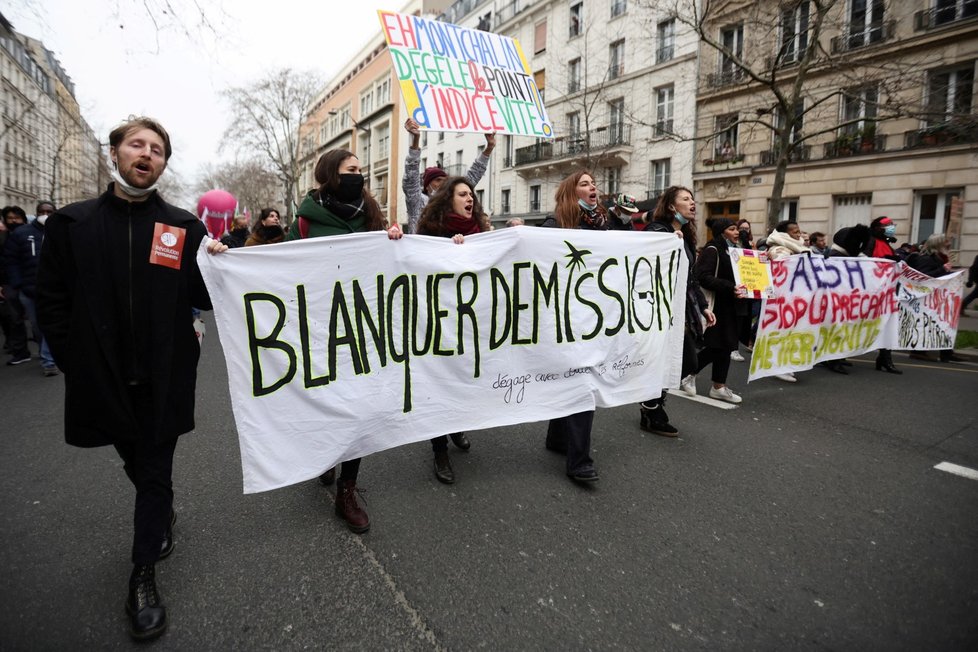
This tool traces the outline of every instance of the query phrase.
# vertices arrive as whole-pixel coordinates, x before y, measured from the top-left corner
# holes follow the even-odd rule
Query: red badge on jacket
[[[149,259],[149,263],[179,269],[181,265],[183,246],[186,233],[185,229],[156,222]]]

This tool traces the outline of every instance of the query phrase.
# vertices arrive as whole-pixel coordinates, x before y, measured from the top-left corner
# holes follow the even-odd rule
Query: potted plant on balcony
[[[837,136],[834,144],[835,156],[847,156],[851,155],[854,142],[854,137],[850,134],[843,133]]]
[[[932,146],[942,144],[947,138],[947,133],[948,127],[947,123],[937,123],[928,126],[922,131],[920,136],[921,144],[925,146]]]
[[[859,144],[861,152],[871,152],[875,150],[876,146],[876,127],[875,123],[866,123],[859,133]]]

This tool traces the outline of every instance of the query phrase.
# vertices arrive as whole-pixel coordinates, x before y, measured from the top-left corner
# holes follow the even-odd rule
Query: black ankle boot
[[[167,626],[166,609],[161,603],[155,580],[155,565],[135,565],[129,581],[129,590],[126,603],[126,610],[130,620],[130,633],[133,638],[139,640],[146,640],[158,637],[163,634]]]
[[[669,423],[669,419],[664,409],[664,399],[660,399],[640,404],[640,411],[641,417],[640,426],[642,430],[662,436],[671,437],[676,437],[679,431]]]
[[[434,453],[434,472],[437,479],[444,484],[452,484],[456,481],[447,451],[439,451]]]
[[[881,349],[879,352],[875,362],[875,367],[877,371],[885,371],[893,374],[902,375],[903,372],[894,366],[891,353],[889,350]]]

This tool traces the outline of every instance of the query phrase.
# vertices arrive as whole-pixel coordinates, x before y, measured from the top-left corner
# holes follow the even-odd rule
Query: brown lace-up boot
[[[369,518],[366,512],[360,505],[357,498],[358,491],[354,481],[341,479],[337,482],[337,492],[335,502],[335,514],[345,520],[348,527],[352,532],[360,534],[366,532],[369,528]]]

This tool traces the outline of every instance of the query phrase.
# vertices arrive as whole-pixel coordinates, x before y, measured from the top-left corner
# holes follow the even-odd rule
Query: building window
[[[571,138],[576,137],[580,132],[581,129],[580,114],[579,110],[566,115],[567,120],[568,134]]]
[[[961,201],[962,195],[962,189],[942,189],[921,191],[915,193],[914,211],[914,222],[911,235],[912,242],[922,242],[935,233],[947,233],[950,222],[951,211],[954,204]],[[956,248],[957,244],[952,242],[952,248]]]
[[[579,91],[581,88],[581,78],[582,62],[580,56],[570,61],[568,65],[568,93],[573,93]]]
[[[605,186],[606,193],[612,195],[621,192],[621,177],[622,167],[610,167],[605,169],[606,187]]]
[[[376,128],[377,136],[377,159],[384,159],[388,158],[390,151],[390,129],[389,124],[386,123]]]
[[[569,29],[569,37],[579,36],[582,32],[583,26],[583,2],[578,2],[570,6]]]
[[[974,80],[975,80],[974,63],[972,62],[964,66],[953,69],[930,73],[928,78],[927,95],[927,126],[933,126],[969,116],[972,112]]]
[[[791,132],[789,136],[789,142],[794,143],[798,142],[801,137],[804,121],[804,104],[802,100],[795,106],[794,115],[794,122],[791,128]],[[776,114],[775,119],[776,126],[778,131],[783,130],[786,126],[786,120],[784,112],[779,109]],[[773,133],[776,142],[779,134]]]
[[[373,102],[374,98],[372,88],[362,94],[360,97],[360,109],[359,114],[361,119],[372,113],[374,105]]]
[[[670,60],[674,57],[675,35],[675,19],[659,22],[657,32],[658,36],[657,63],[661,63]]]
[[[534,33],[534,53],[538,54],[546,50],[547,21],[544,20],[539,23],[535,24]]]
[[[390,78],[385,78],[378,83],[376,88],[377,104],[382,105],[388,103],[390,100]]]
[[[627,0],[612,0],[611,7],[611,17],[613,18],[624,14],[627,8]]]
[[[501,192],[501,210],[502,214],[509,214],[511,211],[511,206],[510,202],[511,196],[511,189],[503,189]]]
[[[878,90],[874,87],[866,87],[858,89],[851,89],[844,92],[842,100],[842,125],[840,131],[841,135],[854,136],[863,132],[867,128],[867,123],[874,124],[877,113],[878,97]]]
[[[484,190],[480,189],[476,191],[476,197],[478,201],[478,203],[482,206],[485,211],[486,208],[484,202]]]
[[[716,135],[714,143],[714,159],[717,161],[728,161],[735,160],[738,156],[738,126],[739,118],[737,113],[720,115],[715,118],[715,131]]]
[[[435,165],[440,168],[444,169],[444,154],[439,152],[436,156],[436,161]]]
[[[388,191],[388,178],[386,174],[381,174],[376,177],[376,189],[373,193],[377,199],[379,205],[383,207],[387,206],[389,198]]]
[[[510,167],[513,165],[514,149],[514,138],[510,135],[504,135],[504,150],[505,154],[504,163],[506,167]]]
[[[856,48],[882,41],[884,37],[884,0],[850,0],[850,6],[848,30],[848,49]]]
[[[420,143],[422,148],[427,147],[428,143],[428,131],[422,129],[421,134],[421,143]]]
[[[782,198],[781,215],[781,220],[797,223],[798,215],[798,208],[799,200],[796,198]]]
[[[441,131],[438,132],[437,142],[440,143],[444,142],[444,136],[445,132]]]
[[[656,106],[656,119],[655,130],[657,136],[669,135],[673,133],[674,92],[674,86],[669,86],[657,89],[656,94],[657,99]]]
[[[803,58],[808,46],[808,39],[810,4],[806,1],[790,9],[783,10],[781,18],[781,45],[778,58],[779,63],[785,64],[798,62]]]
[[[671,185],[671,159],[661,159],[651,161],[651,181],[650,185],[651,189],[649,196],[650,199],[658,197],[663,191]]]
[[[541,70],[534,72],[534,82],[536,86],[539,91],[541,101],[543,101],[545,97],[545,88],[546,84],[545,77],[545,70],[541,68]]]
[[[624,74],[625,39],[622,39],[613,43],[609,47],[609,58],[610,62],[608,78],[613,79],[620,77]]]
[[[531,185],[529,188],[529,212],[540,212],[541,208],[541,185]]]
[[[975,0],[937,0],[934,9],[934,24],[941,25],[961,19],[970,18],[978,15],[978,2]]]
[[[736,25],[722,30],[720,41],[724,49],[720,54],[720,85],[734,83],[743,79],[743,72],[737,61],[743,61],[743,25]]]
[[[625,112],[624,98],[619,98],[609,103],[609,144],[619,144],[623,143]]]

